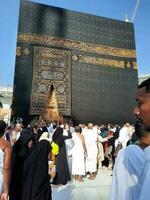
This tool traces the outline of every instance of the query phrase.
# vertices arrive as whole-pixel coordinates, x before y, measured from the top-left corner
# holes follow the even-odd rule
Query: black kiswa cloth
[[[23,189],[22,196],[21,200],[51,200],[51,189],[49,181],[48,168],[48,155],[51,150],[51,146],[49,142],[46,140],[40,140],[42,141],[38,142],[34,148],[34,149],[26,161],[24,167],[24,185]]]

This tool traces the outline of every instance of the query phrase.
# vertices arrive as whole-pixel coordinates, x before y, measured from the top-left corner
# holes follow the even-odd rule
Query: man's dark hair
[[[3,105],[1,101],[0,102],[0,108],[3,108]]]
[[[81,133],[82,131],[81,127],[77,126],[75,128],[75,132],[77,132]]]
[[[5,129],[6,127],[6,123],[2,120],[0,120],[0,136],[1,138],[4,134]]]
[[[148,79],[142,82],[138,87],[139,89],[145,87],[145,91],[146,93],[150,93],[150,78],[148,78]]]

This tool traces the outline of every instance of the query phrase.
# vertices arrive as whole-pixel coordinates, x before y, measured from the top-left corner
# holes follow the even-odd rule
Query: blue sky
[[[17,37],[17,32],[19,13],[19,0],[1,0],[0,9],[0,25],[1,29],[0,34],[0,86],[13,85],[14,72],[15,64],[16,43]],[[137,0],[33,0],[31,1],[45,4],[64,8],[72,10],[111,18],[115,19],[124,20],[126,14],[127,14],[129,21],[132,17],[133,11]],[[150,14],[150,0],[141,0],[134,21],[135,33],[136,47],[137,55],[138,71],[139,75],[150,74],[150,28],[149,24]]]

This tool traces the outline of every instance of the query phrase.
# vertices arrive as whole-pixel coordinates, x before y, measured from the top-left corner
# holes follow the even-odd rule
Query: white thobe
[[[146,159],[143,172],[141,177],[140,186],[140,195],[139,200],[149,200],[150,198],[150,146],[146,148],[145,149],[144,151],[145,155],[145,159]]]
[[[144,164],[145,160],[144,156],[144,152],[139,146],[135,145],[129,145],[128,147],[119,151],[114,168],[113,173],[113,178],[111,187],[110,198],[108,199],[113,200],[137,200],[139,196],[139,183],[143,168],[144,168]]]

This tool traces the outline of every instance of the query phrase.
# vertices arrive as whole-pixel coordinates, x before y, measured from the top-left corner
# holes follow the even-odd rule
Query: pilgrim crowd
[[[51,185],[59,186],[68,184],[73,180],[83,182],[86,178],[91,181],[95,179],[98,171],[105,166],[108,170],[112,170],[112,182],[110,194],[110,200],[148,200],[150,197],[149,187],[150,179],[150,124],[150,79],[140,84],[137,100],[137,106],[133,112],[137,117],[137,121],[134,125],[127,122],[120,126],[111,124],[103,125],[95,125],[91,123],[74,126],[72,120],[66,121],[54,121],[46,122],[41,119],[36,122],[31,122],[26,128],[20,123],[12,124],[8,127],[3,120],[0,120],[0,194],[1,200],[32,200],[51,200]]]

